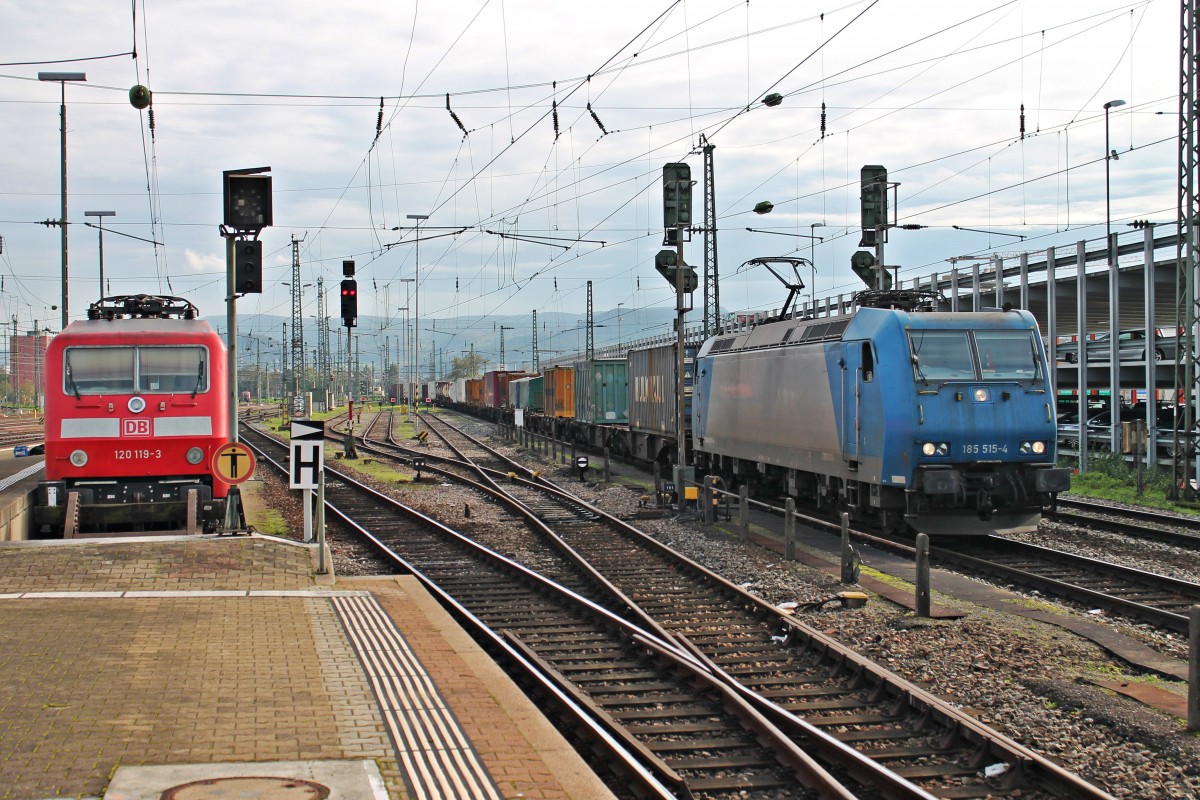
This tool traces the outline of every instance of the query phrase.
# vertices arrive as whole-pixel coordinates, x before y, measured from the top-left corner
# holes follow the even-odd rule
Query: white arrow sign
[[[315,426],[311,422],[293,420],[291,428],[291,440],[305,440],[322,439],[324,435],[323,427]]]

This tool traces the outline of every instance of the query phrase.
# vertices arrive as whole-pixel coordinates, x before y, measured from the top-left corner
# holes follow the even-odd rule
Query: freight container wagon
[[[676,377],[677,371],[676,344],[669,344],[651,348],[630,351],[627,356],[629,392],[629,421],[632,455],[639,459],[656,460],[666,451],[673,451],[676,446],[675,439],[677,407]],[[683,382],[685,430],[690,431],[691,417],[692,388],[694,380],[694,359],[699,346],[692,344],[685,346],[685,365]]]
[[[485,373],[483,380],[483,405],[489,408],[503,408],[508,406],[508,386],[511,380],[533,376],[528,373],[520,371],[496,370]]]
[[[465,384],[465,403],[469,405],[480,406],[484,406],[484,381],[483,377],[466,379]]]
[[[575,415],[575,393],[574,386],[575,382],[574,369],[570,367],[554,366],[543,371],[543,402],[545,413],[552,417],[560,419],[573,419]]]
[[[625,359],[596,359],[588,361],[575,362],[575,418],[579,423],[605,425],[621,425],[628,422],[628,400],[627,365]]]
[[[542,411],[543,407],[543,388],[544,378],[540,376],[512,380],[509,384],[509,401],[512,408],[520,408],[527,412]]]

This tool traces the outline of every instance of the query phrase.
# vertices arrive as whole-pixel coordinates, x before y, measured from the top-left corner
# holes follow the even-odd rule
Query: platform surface
[[[345,762],[375,764],[389,798],[456,796],[451,791],[424,788],[415,771],[425,770],[437,745],[405,742],[394,727],[428,712],[428,707],[378,700],[378,674],[372,671],[339,604],[374,608],[431,691],[464,737],[462,749],[478,759],[493,790],[505,798],[604,798],[610,793],[543,716],[412,577],[316,580],[312,548],[268,537],[157,537],[138,539],[0,543],[0,733],[0,798],[101,797],[111,782],[132,800],[138,767],[187,767],[213,777],[239,773],[236,765]],[[364,796],[334,788],[333,798]],[[142,797],[160,796],[163,788],[148,787]]]

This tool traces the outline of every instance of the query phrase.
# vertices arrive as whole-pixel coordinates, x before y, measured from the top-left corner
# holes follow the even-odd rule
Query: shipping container
[[[508,390],[509,383],[513,380],[533,376],[529,373],[521,371],[513,371],[498,370],[485,373],[483,380],[483,404],[488,407],[493,408],[507,407],[509,403]]]
[[[554,366],[543,371],[543,403],[545,411],[548,415],[558,418],[573,419],[575,415],[574,371],[572,367]]]
[[[467,379],[463,378],[459,378],[454,380],[450,386],[449,393],[449,397],[452,402],[459,403],[465,403],[467,400],[466,387]]]
[[[575,418],[580,422],[603,425],[628,423],[628,400],[627,365],[625,359],[593,359],[595,360],[575,362]]]
[[[676,427],[676,345],[669,344],[651,348],[630,351],[627,358],[630,396],[629,405],[629,421],[631,430],[642,433],[674,435]],[[684,378],[685,428],[690,428],[694,360],[698,347],[688,344],[685,348],[685,365]]]
[[[519,408],[529,411],[541,411],[543,407],[543,384],[544,380],[542,376],[537,376],[512,380],[509,384],[510,407]]]
[[[484,378],[471,378],[466,380],[465,386],[466,390],[466,398],[465,402],[470,405],[481,406],[484,404]]]

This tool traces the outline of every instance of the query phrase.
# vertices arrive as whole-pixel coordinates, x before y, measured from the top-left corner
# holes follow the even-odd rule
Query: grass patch
[[[1137,479],[1136,469],[1119,455],[1110,453],[1089,454],[1087,472],[1072,475],[1070,494],[1197,515],[1200,510],[1170,501],[1166,496],[1172,487],[1171,470],[1157,466],[1143,470],[1143,494],[1139,497],[1136,492]],[[1077,469],[1079,462],[1075,459],[1059,459],[1062,465]]]
[[[262,534],[286,538],[290,533],[288,526],[280,512],[273,508],[266,507],[257,509],[255,513],[254,527],[257,532]]]
[[[1004,599],[1002,602],[1021,606],[1028,609],[1056,614],[1062,616],[1069,616],[1070,612],[1060,606],[1058,606],[1032,598],[1014,598],[1010,599]]]

